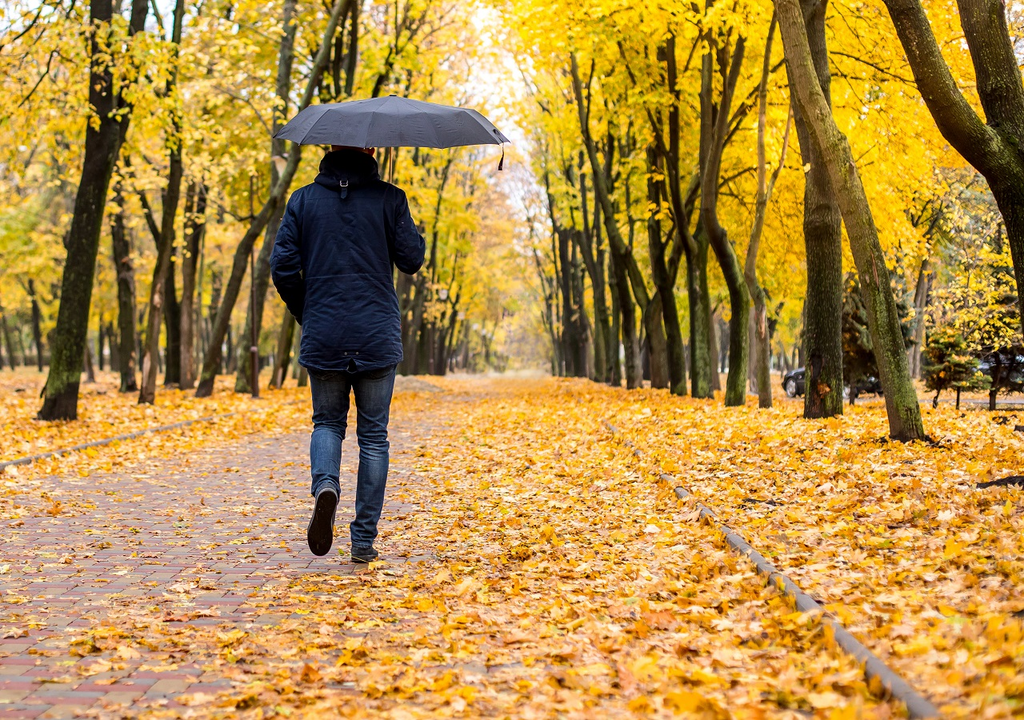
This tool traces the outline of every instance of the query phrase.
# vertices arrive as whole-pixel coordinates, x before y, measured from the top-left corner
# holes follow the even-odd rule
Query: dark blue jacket
[[[425,243],[411,218],[405,192],[379,178],[377,162],[369,154],[347,149],[328,153],[322,160],[316,181],[292,193],[275,240],[271,261],[273,283],[292,314],[302,327],[299,363],[311,371],[367,371],[397,364],[402,358],[400,309],[393,279],[394,267],[413,275],[424,263]]]

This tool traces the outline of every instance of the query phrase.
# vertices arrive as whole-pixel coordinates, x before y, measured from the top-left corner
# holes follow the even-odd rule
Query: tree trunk
[[[281,203],[298,167],[301,153],[299,144],[292,143],[285,166],[278,183],[273,186],[269,198],[236,247],[231,270],[211,333],[211,341],[204,361],[196,396],[205,397],[212,395],[217,370],[222,364],[222,345],[230,324],[230,317],[240,292],[250,253],[257,237],[261,234]],[[319,49],[313,64],[302,99],[295,110],[300,111],[309,105],[327,64],[339,20],[348,10],[354,0],[336,0]]]
[[[298,364],[297,381],[297,387],[306,387],[308,384],[308,370],[303,366]],[[301,343],[302,331],[301,327],[298,327],[296,342],[301,348]]]
[[[922,261],[919,271],[915,289],[914,307],[915,313],[913,323],[912,344],[908,351],[908,360],[911,377],[919,380],[922,376],[922,368],[921,361],[925,340],[926,319],[925,314],[927,309],[933,273],[931,269],[930,259],[926,257]]]
[[[871,211],[848,142],[837,126],[816,76],[799,0],[776,0],[779,22],[797,102],[809,127],[812,140],[821,154],[833,191],[838,199],[863,291],[875,356],[884,393],[891,437],[903,441],[926,439],[916,392],[910,377],[897,307]]]
[[[31,304],[32,333],[36,351],[37,368],[39,372],[42,372],[44,365],[44,358],[43,341],[41,327],[41,311],[36,292],[34,280],[29,278],[27,282],[27,289]],[[77,409],[77,389],[76,387],[75,406]],[[53,359],[51,354],[51,373],[52,375]],[[80,366],[78,370],[78,376],[81,372]],[[84,349],[84,337],[83,339],[83,351]],[[51,353],[54,351],[51,346]],[[42,412],[39,417],[42,419]]]
[[[555,310],[555,304],[557,300],[557,282],[556,278],[548,274],[544,266],[539,250],[534,246],[533,256],[538,278],[541,285],[544,307],[542,321],[551,346],[551,372],[553,376],[559,376],[561,372],[561,358],[560,345],[557,334],[557,320]],[[405,312],[403,312],[403,324],[407,323]],[[400,278],[409,278],[406,274],[401,274]]]
[[[663,306],[660,295],[660,290],[656,290],[644,313],[644,320],[650,354],[650,376],[652,388],[672,389],[672,382],[670,371],[669,350],[666,338],[663,317]],[[648,245],[652,256],[660,255],[664,266],[664,246],[662,240],[662,230],[659,215],[649,209],[647,219]],[[661,195],[649,165],[648,172],[648,202],[651,207],[660,207]],[[647,161],[651,161],[650,152]]]
[[[211,275],[211,298],[208,310],[208,314],[205,319],[203,335],[204,339],[204,346],[203,358],[209,353],[212,342],[212,328],[219,310],[222,293],[222,278],[220,273],[214,271]],[[222,369],[220,362],[214,370],[214,374],[220,374]]]
[[[286,310],[283,315],[282,323],[279,332],[275,355],[275,363],[271,381],[271,387],[282,388],[292,357],[292,352],[296,323],[294,317]]]
[[[109,367],[112,372],[120,367],[120,351],[118,335],[114,323],[108,321],[106,332],[110,354],[110,360]]]
[[[584,230],[578,236],[580,250],[592,287],[594,314],[593,353],[593,379],[599,382],[606,382],[609,376],[608,341],[607,335],[610,331],[606,297],[603,254],[600,247],[601,231],[601,213],[599,201],[595,198],[593,223],[591,225],[588,213],[589,202],[586,184],[586,175],[581,169],[579,181]]]
[[[713,391],[721,391],[720,369],[719,364],[721,353],[720,344],[718,339],[719,329],[717,311],[712,310],[709,322],[709,343],[710,365],[712,375],[711,382]]]
[[[615,368],[618,362],[618,351],[619,347],[618,328],[613,328],[612,311],[606,298],[606,293],[614,297],[614,291],[610,284],[610,269],[606,260],[605,251],[601,243],[601,233],[602,223],[600,215],[599,205],[595,205],[595,239],[597,274],[600,278],[599,285],[595,283],[594,293],[601,296],[600,314],[595,308],[595,323],[599,325],[605,348],[604,353],[605,372],[601,382],[612,383],[615,376]]]
[[[103,372],[104,368],[104,330],[105,330],[103,322],[101,317],[98,328],[97,351],[97,356],[96,360],[97,364],[97,368],[99,372]],[[0,363],[0,367],[2,367],[2,363]]]
[[[625,267],[625,261],[620,257],[615,257],[616,287],[620,317],[621,338],[625,356],[625,376],[627,389],[634,389],[642,386],[643,374],[634,304]]]
[[[804,342],[801,350],[806,360],[804,418],[824,418],[841,415],[843,411],[842,298],[842,216],[829,183],[828,174],[821,156],[812,140],[806,121],[797,102],[790,98],[802,160],[808,169],[805,174],[803,229],[807,262],[807,285],[804,313]],[[830,105],[830,76],[825,24],[826,3],[815,0],[800,0],[815,74],[826,103]],[[790,84],[794,82],[790,72]]]
[[[164,315],[165,286],[171,263],[171,253],[174,242],[174,221],[182,176],[182,166],[180,144],[173,144],[169,154],[170,165],[167,190],[165,194],[157,256],[152,278],[142,359],[142,381],[139,393],[139,404],[154,404],[157,381],[160,331]]]
[[[561,339],[562,343],[562,352],[565,363],[565,375],[569,377],[577,377],[581,375],[580,359],[578,349],[578,322],[580,309],[574,305],[575,295],[573,288],[573,270],[570,254],[571,232],[569,228],[557,227],[560,273],[559,277],[562,299],[562,314],[563,318]]]
[[[650,379],[652,388],[665,389],[670,388],[670,379],[667,346],[662,315],[662,305],[656,293],[649,304],[644,317],[644,323],[649,351],[650,363]]]
[[[358,48],[361,2],[351,2],[351,14],[349,22],[349,48],[347,54],[345,71],[346,75],[345,90],[346,96],[351,96],[354,89],[354,82],[359,54]]]
[[[0,303],[0,331],[2,331],[3,338],[7,351],[8,362],[12,371],[16,369],[17,362],[14,344],[12,334],[5,311],[3,310],[2,303]]]
[[[611,375],[608,383],[615,388],[621,387],[623,376],[621,349],[621,309],[619,303],[619,295],[614,253],[610,252],[608,259],[609,287],[611,298],[611,315],[610,340]]]
[[[91,348],[87,338],[85,343],[84,364],[84,369],[86,376],[86,382],[89,384],[95,384],[96,380],[95,370],[93,362]]]
[[[164,385],[180,385],[181,373],[181,335],[181,308],[177,296],[176,284],[177,248],[172,245],[170,261],[167,271],[166,282],[164,286],[164,314],[166,342],[165,350],[166,366]]]
[[[235,370],[235,341],[233,329],[229,323],[227,330],[225,342],[226,344],[225,356],[227,360],[226,366],[223,370],[227,373],[233,373]]]
[[[711,46],[703,55],[700,99],[701,113],[701,221],[722,271],[728,289],[731,307],[729,366],[724,402],[726,406],[743,406],[746,400],[746,380],[748,347],[747,326],[750,298],[735,250],[718,217],[717,204],[722,153],[728,136],[731,102],[738,79],[744,53],[745,41],[741,35],[737,40],[727,66],[722,64],[723,58],[729,58],[729,53]],[[716,53],[724,83],[721,96],[716,104],[714,97]]]
[[[184,240],[182,264],[182,297],[180,311],[180,375],[179,388],[190,389],[195,385],[195,334],[196,302],[201,306],[201,294],[197,299],[196,294],[197,267],[204,246],[206,229],[206,221],[205,217],[207,204],[206,187],[203,181],[189,183],[186,192],[186,212],[184,228]]]
[[[92,34],[90,45],[89,102],[97,120],[86,124],[83,165],[72,218],[66,238],[67,257],[64,266],[57,322],[52,335],[50,369],[44,390],[44,402],[38,417],[44,420],[73,420],[77,418],[78,393],[97,256],[108,189],[120,146],[130,118],[129,108],[123,104],[120,93],[114,90],[113,67],[108,39],[113,13],[112,0],[92,0],[90,7]],[[132,35],[143,29],[148,9],[147,0],[133,0],[129,30]]]
[[[699,229],[695,238],[695,251],[687,257],[687,289],[690,312],[690,355],[691,397],[701,399],[714,399],[714,389],[718,389],[719,382],[717,376],[716,355],[707,273],[707,266],[709,246],[704,232]]]
[[[170,382],[173,369],[179,368],[180,346],[171,348],[180,327],[180,318],[172,316],[177,312],[177,301],[174,291],[172,258],[175,240],[175,223],[183,175],[181,121],[178,111],[173,111],[171,126],[166,142],[168,153],[168,183],[163,195],[159,232],[155,238],[157,245],[157,257],[152,280],[142,361],[142,380],[138,400],[139,404],[154,404],[156,391],[161,320],[166,320],[168,348],[166,361],[165,383]],[[178,62],[184,14],[184,0],[176,0],[173,17],[172,40],[172,67],[167,81],[166,90],[168,97],[177,95]]]
[[[662,239],[661,224],[657,216],[649,211],[648,218],[648,242],[652,276],[656,290],[655,294],[661,306],[660,313],[665,336],[665,359],[669,377],[667,386],[674,395],[686,395],[686,373],[682,334],[675,299],[675,278],[672,274],[665,256],[666,244]],[[648,203],[653,208],[660,208],[665,195],[664,188],[664,181],[656,179],[655,172],[662,172],[659,166],[657,151],[651,146],[647,149],[648,167]]]
[[[255,290],[250,292],[250,301],[247,305],[244,333],[249,334],[253,326],[253,318],[255,312],[256,345],[258,345],[266,297],[270,281],[270,257],[278,228],[283,217],[284,207],[283,203],[278,206],[275,215],[267,226],[263,244],[255,264],[255,278],[251,280],[255,285]],[[240,341],[238,349],[237,367],[234,392],[245,393],[252,393],[252,359],[251,344]]]
[[[14,336],[17,342],[19,355],[22,361],[22,366],[26,366],[30,363],[28,358],[29,354],[24,345],[23,334],[19,327]]]
[[[577,371],[577,377],[591,377],[593,369],[590,363],[590,353],[591,333],[590,324],[585,305],[584,272],[579,256],[579,250],[581,243],[581,231],[576,229],[571,233],[572,241],[572,282],[573,306],[575,310],[574,344],[575,360]]]

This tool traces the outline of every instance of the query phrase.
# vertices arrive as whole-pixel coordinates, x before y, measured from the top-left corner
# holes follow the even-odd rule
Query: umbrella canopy
[[[339,145],[354,147],[412,147],[445,148],[468,145],[499,144],[510,142],[493,124],[477,111],[467,108],[448,106],[394,96],[307,107],[277,132],[274,137],[302,144]]]

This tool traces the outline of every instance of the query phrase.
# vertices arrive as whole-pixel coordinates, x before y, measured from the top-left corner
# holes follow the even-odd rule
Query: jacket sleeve
[[[301,325],[302,321],[305,297],[305,281],[302,269],[301,246],[301,229],[299,205],[301,200],[296,192],[289,200],[277,233],[270,261],[273,281],[280,296],[297,322]]]
[[[392,207],[391,228],[392,236],[389,243],[394,264],[403,272],[410,275],[415,274],[423,265],[425,254],[425,241],[415,225],[411,216],[406,195],[401,189],[395,188],[397,195]]]

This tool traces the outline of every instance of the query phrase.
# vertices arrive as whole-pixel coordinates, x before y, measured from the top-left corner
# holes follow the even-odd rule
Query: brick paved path
[[[275,437],[259,436],[191,456],[153,462],[145,474],[58,479],[63,497],[93,506],[83,511],[66,502],[66,509],[50,516],[47,501],[27,497],[24,517],[0,521],[0,718],[116,716],[129,707],[177,707],[176,698],[186,693],[223,691],[231,682],[192,663],[174,664],[166,653],[147,653],[145,647],[101,639],[114,620],[135,613],[162,623],[164,627],[218,625],[250,629],[274,625],[295,616],[293,607],[277,607],[260,596],[308,574],[350,575],[357,570],[349,561],[348,525],[354,500],[355,437],[345,443],[341,500],[334,550],[322,559],[310,554],[304,540],[311,502],[308,492],[308,431]],[[415,507],[403,503],[411,473],[404,467],[414,444],[409,421],[397,418],[392,427],[392,471],[382,525],[385,536],[390,521]],[[379,548],[388,557],[387,540]]]

